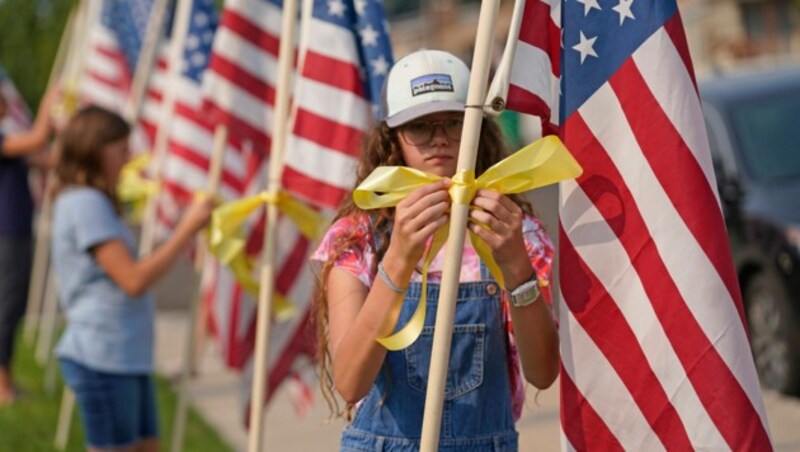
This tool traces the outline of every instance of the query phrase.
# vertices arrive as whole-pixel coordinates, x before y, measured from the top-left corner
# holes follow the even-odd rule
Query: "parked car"
[[[764,70],[739,76],[722,76],[703,82],[699,86],[723,210],[743,298],[753,354],[762,385],[789,394],[800,396],[800,67]]]

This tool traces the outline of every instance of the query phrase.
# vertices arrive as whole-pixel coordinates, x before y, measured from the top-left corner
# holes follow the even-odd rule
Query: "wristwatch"
[[[539,284],[535,274],[532,278],[511,291],[509,295],[511,305],[515,307],[524,307],[534,303],[540,294]]]

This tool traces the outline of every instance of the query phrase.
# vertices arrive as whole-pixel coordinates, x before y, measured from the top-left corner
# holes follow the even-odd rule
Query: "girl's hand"
[[[200,195],[192,202],[183,216],[180,221],[179,227],[192,235],[208,224],[211,214],[217,203],[211,196],[205,195]]]
[[[522,232],[523,210],[509,198],[495,191],[482,189],[477,192],[471,204],[478,209],[470,209],[470,230],[488,244],[492,251],[493,257],[499,266],[506,280],[506,287],[512,289],[532,276],[532,268],[526,252],[526,247]],[[488,230],[477,223],[487,226]]]
[[[395,211],[394,225],[390,244],[386,254],[401,258],[407,266],[415,266],[423,254],[427,240],[431,237],[436,230],[448,221],[448,212],[450,205],[450,200],[448,189],[451,183],[449,178],[423,187],[414,191],[396,206]]]

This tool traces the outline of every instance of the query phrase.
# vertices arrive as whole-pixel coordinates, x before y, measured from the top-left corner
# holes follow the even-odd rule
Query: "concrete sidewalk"
[[[239,376],[229,371],[221,363],[211,343],[206,346],[199,373],[192,386],[193,404],[201,414],[223,437],[237,451],[245,451],[247,446],[247,434],[242,425],[242,408],[240,397],[241,382]],[[316,387],[314,408],[305,418],[298,418],[285,390],[279,391],[268,408],[265,423],[265,450],[296,451],[333,451],[338,449],[339,434],[346,424],[341,420],[327,422],[328,408]],[[520,435],[520,450],[535,450],[541,452],[560,451],[560,436],[557,384],[547,390],[538,392],[529,386],[527,402],[522,418],[517,425]],[[780,395],[771,391],[764,391],[764,397],[775,449],[779,451],[800,451],[800,401]],[[180,369],[187,320],[183,311],[159,311],[157,319],[157,370],[161,375],[176,376]]]

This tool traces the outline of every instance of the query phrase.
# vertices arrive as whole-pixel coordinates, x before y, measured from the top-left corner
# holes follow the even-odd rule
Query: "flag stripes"
[[[562,284],[563,312],[569,312],[569,335],[572,340],[581,339],[581,345],[571,344],[567,356],[579,349],[597,347],[591,367],[593,378],[584,383],[579,376],[587,370],[585,356],[563,365],[575,386],[563,388],[565,400],[586,399],[624,449],[732,448],[748,443],[757,449],[770,447],[758,383],[749,356],[741,357],[742,350],[749,350],[735,276],[726,244],[718,239],[726,236],[713,183],[708,147],[704,131],[697,127],[700,109],[691,73],[666,30],[655,33],[562,125],[566,143],[586,172],[576,183],[562,184],[561,276],[570,280],[582,278],[581,284]],[[587,441],[587,427],[564,418],[565,435],[573,445]],[[608,380],[598,385],[598,356],[626,389],[621,392],[608,390]],[[647,423],[631,427],[633,414],[623,406],[626,399]],[[676,89],[676,81],[685,85]]]
[[[82,102],[88,104],[95,104],[116,111],[121,111],[129,93],[131,78],[131,71],[113,33],[101,23],[91,28],[90,32],[88,53],[86,57],[84,73],[79,90],[79,96]]]
[[[523,16],[513,61],[525,61],[525,64],[512,64],[509,80],[507,103],[507,109],[535,115],[542,119],[543,134],[556,133],[559,122],[559,106],[558,97],[561,73],[560,60],[561,44],[560,21],[561,9],[560,0],[525,0],[523,8]]]
[[[288,190],[320,208],[335,209],[353,186],[358,153],[362,137],[374,122],[374,107],[378,102],[376,95],[391,63],[391,55],[382,5],[363,2],[344,2],[341,13],[335,13],[322,1],[316,1],[306,27],[307,40],[302,53],[302,70],[297,79],[293,130],[288,140],[285,169],[281,181]],[[365,40],[362,31],[368,28],[376,30],[374,39]]]

